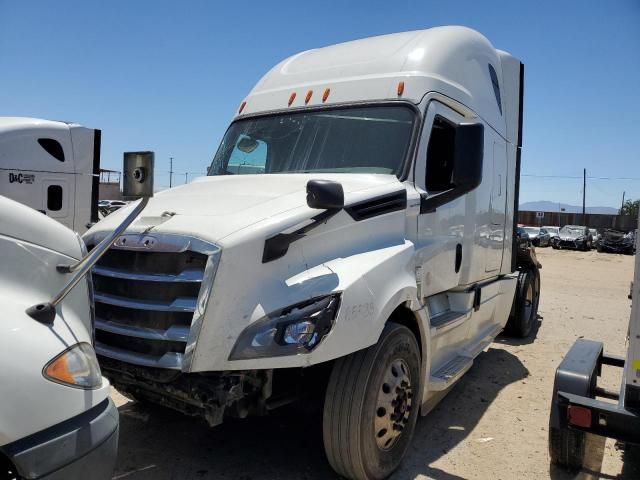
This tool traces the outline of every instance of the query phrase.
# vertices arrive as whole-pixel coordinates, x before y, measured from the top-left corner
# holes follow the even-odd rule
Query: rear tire
[[[512,308],[511,314],[505,328],[506,333],[515,337],[524,338],[528,337],[537,318],[540,293],[540,277],[539,270],[533,266],[520,271]]]
[[[422,382],[420,372],[420,351],[413,333],[407,328],[398,324],[388,323],[377,344],[342,358],[335,362],[326,393],[323,420],[323,435],[325,450],[330,464],[337,473],[349,479],[364,480],[377,480],[386,478],[398,467],[411,442],[419,408],[419,396]]]
[[[578,470],[582,467],[585,451],[586,436],[584,432],[573,430],[566,428],[557,428],[551,427],[549,431],[549,452],[552,463],[561,467],[571,470]]]

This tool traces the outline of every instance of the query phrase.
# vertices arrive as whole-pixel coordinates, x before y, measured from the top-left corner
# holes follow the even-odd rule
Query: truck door
[[[426,297],[458,286],[464,262],[463,244],[465,228],[465,201],[464,196],[438,207],[435,211],[421,211],[418,216],[417,229],[417,265],[421,266],[422,296]],[[443,104],[432,100],[428,106],[415,169],[415,186],[422,195],[433,196],[451,188],[455,131],[455,126],[464,121],[464,117]]]
[[[67,175],[69,181],[61,175],[56,178],[43,178],[42,183],[42,207],[40,210],[48,216],[57,220],[69,228],[73,229],[75,192],[74,191],[75,183],[72,175]]]
[[[506,142],[494,133],[495,137],[492,150],[493,171],[492,186],[490,202],[490,223],[489,228],[487,253],[485,268],[485,272],[492,272],[500,270],[503,257],[506,210],[506,178],[507,174],[506,147]]]

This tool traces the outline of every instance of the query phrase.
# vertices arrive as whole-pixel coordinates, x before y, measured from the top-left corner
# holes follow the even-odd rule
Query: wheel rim
[[[374,433],[377,446],[382,450],[387,450],[391,448],[402,434],[409,421],[412,408],[412,395],[413,397],[411,378],[408,366],[402,359],[396,359],[389,365],[384,374],[378,394],[374,424]]]

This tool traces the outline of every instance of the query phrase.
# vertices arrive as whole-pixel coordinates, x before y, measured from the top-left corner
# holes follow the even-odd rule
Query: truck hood
[[[345,195],[345,204],[351,204],[378,195],[404,188],[395,175],[364,174],[259,174],[257,175],[215,176],[198,178],[189,184],[161,192],[151,199],[140,217],[129,227],[128,232],[159,231],[170,233],[194,235],[204,240],[221,243],[232,234],[261,222],[281,224],[283,217],[295,222],[311,216],[320,211],[311,209],[306,205],[306,184],[311,179],[325,179],[341,182]],[[115,228],[134,206],[128,206],[110,215],[86,233],[87,243],[92,243],[94,235],[101,236]]]
[[[79,239],[73,231],[58,222],[31,208],[0,195],[0,234],[9,237],[43,247],[76,259],[81,257],[81,249]]]

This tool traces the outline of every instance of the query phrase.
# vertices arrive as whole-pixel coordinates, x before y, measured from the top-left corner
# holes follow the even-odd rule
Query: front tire
[[[394,323],[388,323],[377,344],[337,360],[333,368],[326,393],[323,420],[323,435],[325,450],[330,464],[337,473],[349,479],[364,480],[376,480],[386,478],[398,467],[411,442],[419,408],[419,397],[422,382],[420,372],[421,358],[416,338],[408,328]]]

